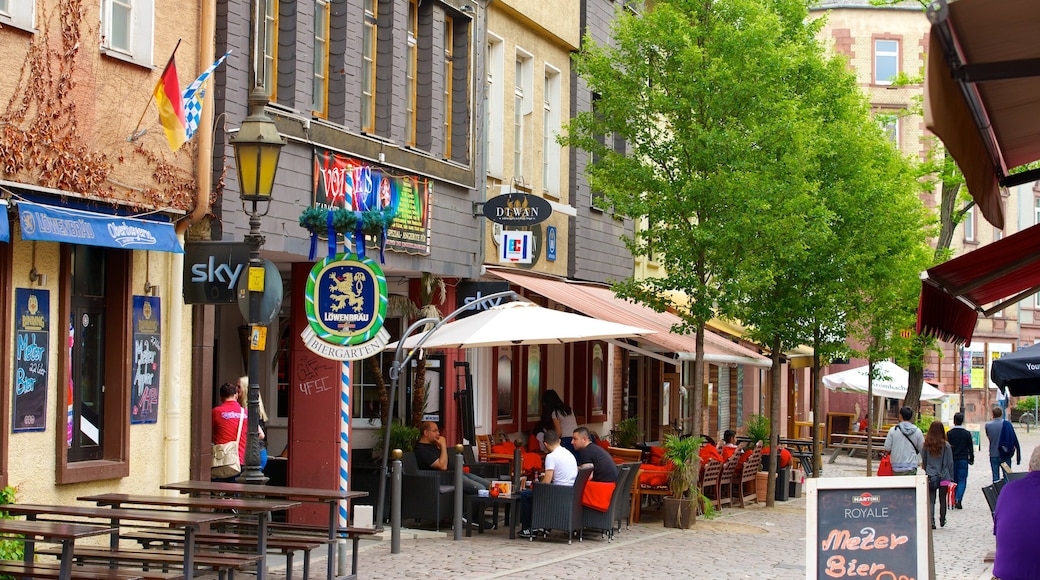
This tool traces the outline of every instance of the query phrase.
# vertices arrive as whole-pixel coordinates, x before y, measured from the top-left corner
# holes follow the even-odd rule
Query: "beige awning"
[[[1004,209],[1000,189],[1040,179],[1040,172],[1009,177],[1009,170],[1040,159],[1040,44],[1034,41],[1040,21],[1040,3],[1036,0],[936,0],[929,5],[927,15],[932,24],[929,45],[925,87],[925,123],[928,129],[938,135],[964,174],[967,187],[986,219],[997,228],[1004,228]]]

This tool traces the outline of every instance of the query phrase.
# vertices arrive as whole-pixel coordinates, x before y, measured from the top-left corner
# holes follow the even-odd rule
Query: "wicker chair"
[[[574,531],[578,533],[579,541],[582,541],[583,513],[582,499],[585,487],[592,474],[592,467],[579,468],[574,485],[570,486],[539,483],[533,484],[532,511],[532,529],[560,530],[568,533],[568,543],[572,543]]]
[[[733,504],[733,490],[732,488],[733,478],[736,473],[736,469],[740,454],[734,453],[723,465],[718,487],[719,493],[717,508]]]
[[[613,540],[614,533],[620,526],[615,527],[614,522],[621,520],[617,516],[618,511],[628,511],[628,506],[622,503],[625,495],[625,482],[629,480],[629,476],[633,468],[632,464],[623,464],[618,466],[618,474],[608,508],[605,512],[594,509],[583,505],[583,528],[588,529],[598,530],[607,536],[608,542]]]
[[[626,528],[630,527],[631,522],[633,489],[637,484],[639,470],[642,464],[638,462],[632,463],[623,463],[619,465],[619,476],[618,483],[622,488],[622,495],[614,516],[617,523],[617,529],[620,530],[621,520],[625,520]],[[620,468],[626,465],[632,467],[628,472],[624,481],[621,480]]]
[[[743,464],[740,468],[740,479],[734,478],[733,485],[734,500],[738,503],[738,507],[744,508],[747,501],[757,501],[757,492],[755,488],[755,483],[756,473],[761,470],[761,454],[759,450],[755,449],[752,454]]]
[[[721,494],[719,488],[723,464],[716,459],[712,459],[703,467],[700,485],[701,492],[712,501],[716,509],[721,509]]]
[[[455,488],[451,483],[452,471],[420,470],[413,452],[409,452],[402,455],[401,520],[433,521],[438,532],[440,521],[451,518]]]

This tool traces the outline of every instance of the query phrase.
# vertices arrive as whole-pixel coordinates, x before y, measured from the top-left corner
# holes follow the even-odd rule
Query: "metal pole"
[[[400,553],[401,522],[401,500],[402,478],[402,464],[400,459],[402,455],[402,451],[395,448],[391,482],[391,553],[396,554]]]
[[[965,412],[964,387],[964,352],[963,345],[958,345],[958,378],[960,393],[960,411],[963,415]]]
[[[454,527],[454,540],[462,540],[463,516],[463,465],[464,461],[463,456],[463,448],[462,444],[456,444],[455,448],[456,458],[454,466],[454,515],[453,519]]]
[[[260,465],[259,410],[260,388],[259,384],[260,364],[260,344],[254,344],[253,333],[261,326],[260,313],[262,290],[254,290],[250,288],[248,298],[249,322],[250,334],[249,338],[247,412],[247,446],[245,458],[246,464],[237,481],[241,483],[256,484],[265,484],[269,479],[262,473]],[[260,233],[261,220],[254,201],[249,223],[251,232],[245,237],[250,249],[249,269],[251,273],[256,268],[263,272],[263,266],[260,256],[260,249],[265,239]]]

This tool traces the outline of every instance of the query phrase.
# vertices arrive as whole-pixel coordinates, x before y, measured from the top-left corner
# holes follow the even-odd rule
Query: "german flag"
[[[172,54],[153,92],[159,112],[160,122],[164,129],[168,141],[172,150],[177,151],[186,142],[186,126],[185,115],[174,56]]]

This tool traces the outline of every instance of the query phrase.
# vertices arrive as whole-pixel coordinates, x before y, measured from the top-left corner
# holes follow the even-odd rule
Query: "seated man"
[[[546,430],[544,438],[544,442],[549,452],[545,459],[545,471],[540,482],[549,484],[573,486],[577,477],[578,469],[576,459],[568,450],[562,447],[559,435],[554,430]],[[533,490],[522,490],[520,496],[521,528],[520,537],[528,538],[532,536],[531,524],[532,520]]]
[[[738,452],[742,453],[741,449],[745,445],[742,443],[738,445],[736,442],[736,432],[733,430],[725,430],[723,437],[723,444],[721,449],[721,453],[724,461],[729,459],[733,454]]]
[[[422,435],[413,450],[419,469],[424,469],[446,471],[448,467],[448,459],[446,441],[440,434],[438,425],[431,421],[424,421],[422,425]],[[463,492],[467,494],[475,494],[479,491],[489,489],[491,482],[468,472],[463,472]]]
[[[585,427],[579,427],[573,431],[572,443],[577,453],[577,463],[581,466],[589,465],[593,467],[592,481],[601,482],[615,482],[618,474],[617,465],[604,447],[592,443],[589,430]]]

